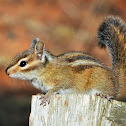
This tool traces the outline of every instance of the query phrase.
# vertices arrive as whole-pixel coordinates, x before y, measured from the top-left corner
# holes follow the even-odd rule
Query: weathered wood
[[[38,95],[32,96],[32,100],[31,111],[29,122],[29,126],[126,126],[126,103],[113,100],[111,102],[106,99],[102,98],[101,98],[98,96],[94,96],[79,94],[71,94],[67,95],[52,95],[50,104],[43,107],[44,106],[40,105],[41,101],[40,99],[39,101],[40,95]]]

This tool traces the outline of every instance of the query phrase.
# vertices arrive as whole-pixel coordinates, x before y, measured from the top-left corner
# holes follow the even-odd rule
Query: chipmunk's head
[[[44,47],[44,43],[37,38],[36,38],[31,41],[30,49],[27,50],[15,56],[9,65],[6,70],[6,72],[10,77],[24,80],[31,80],[37,77],[39,75],[37,75],[40,69],[44,68],[46,64],[50,58],[50,56],[49,58],[47,52]]]

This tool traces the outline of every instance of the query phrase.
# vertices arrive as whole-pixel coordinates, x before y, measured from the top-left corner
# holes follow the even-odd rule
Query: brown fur
[[[96,59],[86,54],[79,52],[73,52],[65,53],[64,55],[56,56],[51,55],[49,52],[45,52],[54,60],[49,61],[48,57],[45,56],[45,60],[42,64],[37,58],[37,56],[34,51],[28,55],[26,55],[27,59],[26,59],[28,63],[29,67],[25,68],[21,67],[17,65],[19,63],[13,63],[9,64],[15,66],[8,69],[9,74],[13,74],[19,71],[23,73],[26,73],[31,72],[35,70],[37,71],[39,80],[43,80],[42,81],[45,86],[50,86],[54,87],[48,92],[48,95],[61,89],[70,89],[74,90],[79,93],[85,93],[93,89],[97,90],[101,92],[106,95],[112,96],[116,96],[117,94],[117,88],[114,81],[112,80],[115,80],[114,76],[110,70],[102,63]],[[19,56],[18,56],[12,61],[21,61],[19,60],[26,57],[24,57],[19,58]],[[75,65],[73,64],[77,61],[79,61],[79,64]],[[25,55],[24,53],[23,51],[23,55]],[[86,59],[86,63],[85,65],[85,61]],[[28,51],[24,52],[27,53],[27,52]]]
[[[82,93],[83,93],[94,88],[94,89],[99,90],[104,94],[106,95],[115,96],[117,95],[117,88],[115,82],[112,80],[116,80],[115,79],[113,75],[110,70],[102,68],[103,67],[88,65],[90,66],[79,66],[71,67],[69,66],[56,63],[57,64],[49,63],[46,67],[46,68],[40,71],[40,76],[45,84],[50,85],[56,87],[60,87],[57,89],[61,89],[74,88],[77,92]]]
[[[25,73],[29,73],[28,80],[30,78],[32,82],[32,80],[30,75],[37,75],[33,79],[37,80],[35,84],[36,88],[42,85],[49,88],[48,93],[48,95],[57,92],[62,89],[71,89],[79,93],[85,93],[90,92],[97,91],[103,94],[104,95],[117,97],[118,96],[119,84],[123,82],[123,83],[126,82],[125,76],[126,74],[125,70],[126,64],[126,50],[125,52],[126,46],[125,32],[126,30],[124,26],[123,28],[123,23],[118,19],[111,18],[107,18],[103,23],[99,29],[99,34],[98,32],[99,39],[99,43],[102,47],[107,46],[108,46],[112,59],[112,67],[113,65],[112,71],[108,68],[101,62],[95,58],[92,57],[84,53],[78,52],[69,52],[58,56],[54,56],[47,51],[46,51],[44,47],[44,43],[42,41],[38,41],[37,44],[32,41],[33,45],[31,49],[20,54],[15,57],[10,64],[6,72],[9,74],[13,74],[17,72],[18,71],[26,75]],[[17,65],[22,58],[25,58],[23,57],[27,57],[27,61],[29,66],[24,69],[24,68]],[[39,82],[37,81],[41,81],[41,83]],[[38,84],[36,87],[36,83]]]

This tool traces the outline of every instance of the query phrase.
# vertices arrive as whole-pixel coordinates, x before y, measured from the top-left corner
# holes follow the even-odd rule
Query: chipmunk
[[[27,50],[15,56],[7,68],[6,72],[10,77],[25,80],[30,81],[32,85],[46,94],[42,96],[42,104],[44,104],[52,94],[60,93],[58,94],[75,93],[95,94],[97,95],[102,94],[106,97],[112,97],[117,98],[119,93],[119,85],[126,82],[125,81],[126,52],[125,51],[126,47],[125,42],[126,28],[124,22],[120,18],[111,16],[105,19],[102,23],[98,31],[98,36],[99,46],[103,47],[107,46],[109,50],[112,60],[112,69],[109,68],[97,59],[89,55],[82,52],[75,52],[73,51],[62,54],[58,56],[55,56],[45,49],[44,43],[37,38],[33,39],[31,42],[30,49]]]

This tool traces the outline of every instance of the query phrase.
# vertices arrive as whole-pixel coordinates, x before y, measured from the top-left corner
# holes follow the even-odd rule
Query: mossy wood
[[[31,112],[29,120],[29,126],[126,126],[126,103],[117,101],[115,100],[109,101],[106,99],[98,97],[100,96],[95,96],[79,94],[71,94],[67,95],[52,95],[51,98],[50,104],[48,104],[45,106],[40,105],[41,101],[39,98],[40,98],[40,95],[36,95],[32,96]]]

